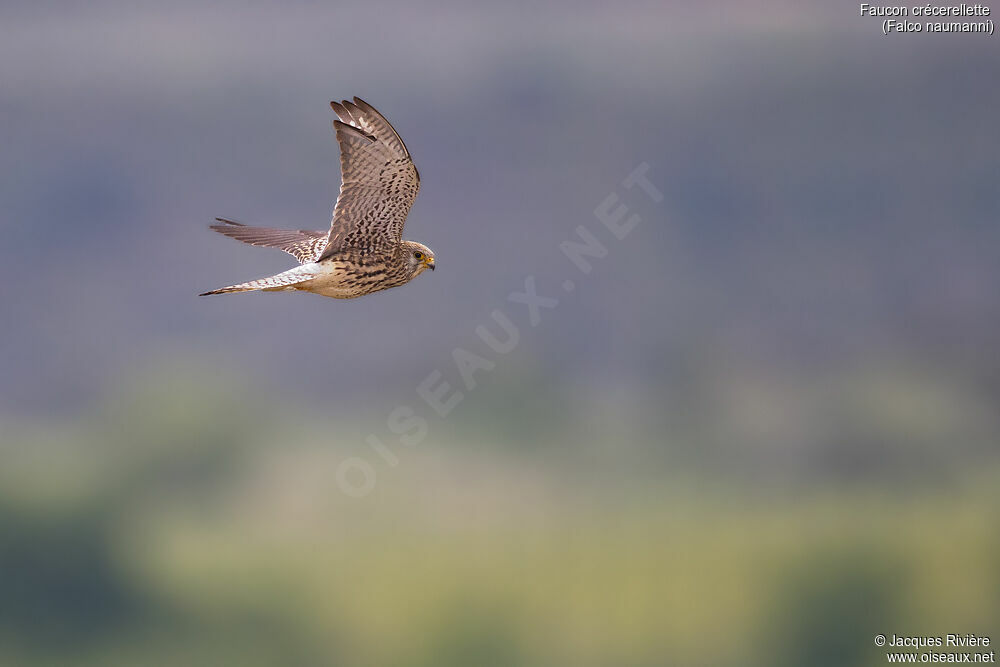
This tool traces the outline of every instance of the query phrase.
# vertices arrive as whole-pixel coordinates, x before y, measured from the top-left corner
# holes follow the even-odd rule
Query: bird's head
[[[404,253],[404,261],[410,269],[411,279],[427,269],[435,270],[435,260],[434,253],[426,246],[420,243],[412,241],[402,241],[402,249]]]

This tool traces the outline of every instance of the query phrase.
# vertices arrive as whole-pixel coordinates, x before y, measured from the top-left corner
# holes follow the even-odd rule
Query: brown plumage
[[[434,253],[421,243],[402,240],[403,225],[419,189],[419,175],[402,140],[388,121],[370,105],[355,96],[354,101],[330,102],[338,118],[333,122],[341,151],[341,185],[329,232],[253,227],[222,218],[209,228],[232,238],[254,245],[278,248],[296,257],[301,265],[277,275],[206,292],[202,295],[250,291],[300,290],[336,298],[353,298],[404,284],[435,264]]]

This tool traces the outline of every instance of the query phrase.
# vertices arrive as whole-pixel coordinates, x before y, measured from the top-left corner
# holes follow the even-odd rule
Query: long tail
[[[293,289],[296,284],[307,281],[314,277],[314,274],[306,270],[304,266],[300,266],[273,276],[224,287],[200,294],[199,296],[204,296],[229,293],[256,291],[276,291],[288,289]]]
[[[289,230],[249,226],[223,218],[215,218],[219,224],[209,226],[212,230],[251,245],[278,248],[294,256],[300,264],[314,261],[322,251],[329,235],[329,231]]]

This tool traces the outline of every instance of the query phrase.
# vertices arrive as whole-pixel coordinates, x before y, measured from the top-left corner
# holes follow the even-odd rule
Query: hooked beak
[[[433,260],[429,258],[425,258],[423,262],[425,266],[431,270],[435,270],[435,264]]]

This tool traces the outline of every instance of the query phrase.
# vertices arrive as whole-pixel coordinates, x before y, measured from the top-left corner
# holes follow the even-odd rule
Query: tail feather
[[[291,230],[249,226],[244,224],[223,218],[215,218],[219,224],[210,225],[210,229],[245,243],[257,246],[278,248],[292,255],[301,263],[307,263],[315,260],[325,246],[329,232],[305,230]]]

